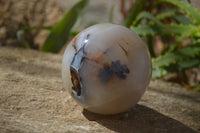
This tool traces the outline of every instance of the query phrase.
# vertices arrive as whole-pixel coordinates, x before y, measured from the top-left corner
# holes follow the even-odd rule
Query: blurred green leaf
[[[168,53],[153,60],[153,72],[152,77],[154,78],[158,78],[166,75],[173,72],[183,71],[184,70],[195,67],[199,67],[200,65],[200,43],[198,44],[190,45],[186,47],[182,48],[182,49],[172,53]]]
[[[135,21],[133,21],[133,26],[137,26],[143,18],[145,18],[153,21],[159,25],[164,27],[162,23],[163,22],[161,22],[155,17],[150,13],[145,11],[143,12],[141,12],[137,17]]]
[[[155,78],[160,78],[170,73],[181,71],[192,68],[196,67],[200,67],[200,59],[198,58],[200,58],[198,55],[196,58],[192,59],[185,60],[180,62],[178,62],[175,64],[173,64],[163,68],[153,69],[152,72],[152,77]]]
[[[17,31],[17,38],[21,43],[24,47],[28,49],[31,48],[30,44],[29,43],[25,38],[25,31],[24,30],[21,30]]]
[[[156,18],[159,20],[164,20],[162,19],[170,18],[176,15],[177,14],[177,10],[173,9],[166,8],[168,9],[163,9],[159,11],[160,12],[156,14]]]
[[[180,50],[176,51],[172,53],[168,53],[153,60],[153,69],[163,68],[164,67],[168,66],[172,64],[176,64],[178,62],[192,58],[194,58],[198,56],[200,59],[200,44],[193,44],[195,45],[190,45],[185,47]]]
[[[189,30],[186,31],[188,32],[183,32],[183,34],[177,38],[175,42],[170,46],[169,52],[171,52],[175,50],[179,45],[182,41],[191,36],[195,34],[195,33],[200,31],[200,28],[197,27]]]
[[[162,27],[164,29],[168,31],[170,32],[168,33],[172,33],[171,29],[170,29],[167,27],[159,20],[155,17],[149,13],[144,11],[145,12],[141,12],[133,23],[133,26],[137,26],[143,18],[149,19],[150,20],[154,22],[158,25]]]
[[[195,84],[197,85],[192,86],[193,89],[199,91],[200,91],[200,83]]]
[[[45,52],[53,52],[55,53],[60,51],[65,44],[68,39],[68,37],[72,29],[77,21],[83,13],[89,1],[90,0],[81,0],[81,1],[74,5],[64,16],[59,22],[51,31],[51,32],[45,41],[41,50]]]
[[[153,36],[157,35],[164,36],[171,36],[171,33],[165,29],[161,26],[157,25],[146,25],[148,26],[144,26],[130,27],[130,29],[137,33],[140,36]],[[174,24],[165,24],[165,27],[169,28],[173,33],[175,35],[179,35],[179,36],[183,34],[184,33],[186,33],[194,30],[194,31],[198,29],[199,29],[199,27],[191,25],[186,25],[178,24],[180,25]],[[200,32],[197,32],[193,33],[193,36],[196,37],[200,37]]]
[[[195,24],[191,21],[192,20],[187,17],[188,16],[182,15],[178,15],[176,16],[172,16],[173,19],[177,22],[181,24],[187,25],[191,25],[189,24],[193,25]]]
[[[80,31],[71,31],[70,35],[74,37],[75,36],[78,34],[79,34]]]
[[[190,16],[193,20],[195,23],[196,24],[200,24],[200,14],[199,10],[193,7],[192,5],[188,4],[185,2],[181,0],[160,0],[155,4],[154,8],[155,7],[162,3],[168,3],[178,7],[188,14],[188,16]]]
[[[129,13],[125,20],[125,24],[123,24],[127,27],[130,27],[131,26],[133,21],[142,10],[143,12],[144,6],[147,4],[145,3],[149,1],[147,0],[137,0],[136,2]]]

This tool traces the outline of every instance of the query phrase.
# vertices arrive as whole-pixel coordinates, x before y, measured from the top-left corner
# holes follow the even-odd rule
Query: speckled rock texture
[[[61,78],[61,66],[62,56],[60,55],[48,54],[30,50],[12,48],[4,47],[0,47],[0,133],[16,132],[20,133],[24,132],[39,133],[51,132],[84,133],[116,133],[114,132],[124,133],[186,133],[200,132],[200,93],[191,90],[187,90],[179,85],[157,80],[151,81],[150,86],[140,101],[136,106],[125,112],[117,115],[107,116],[98,115],[85,110],[74,101],[63,87],[63,84]]]

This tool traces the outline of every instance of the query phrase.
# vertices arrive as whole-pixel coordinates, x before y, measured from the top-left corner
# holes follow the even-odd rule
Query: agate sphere
[[[122,112],[134,106],[140,99],[144,93],[147,88],[151,78],[152,65],[150,56],[146,45],[137,34],[125,27],[118,25],[106,23],[107,24],[98,24],[90,27],[84,30],[77,35],[68,45],[66,49],[63,57],[62,66],[62,77],[65,87],[74,99],[82,106],[86,109],[92,112],[100,114],[114,114]]]

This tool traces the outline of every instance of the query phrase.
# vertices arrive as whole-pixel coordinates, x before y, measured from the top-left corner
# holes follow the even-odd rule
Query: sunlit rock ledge
[[[109,116],[104,116],[95,114],[82,109],[69,95],[63,87],[61,76],[61,67],[62,55],[43,53],[36,51],[24,49],[4,47],[0,47],[0,132],[35,132],[39,133],[48,132],[84,132],[88,133],[101,132],[111,133],[118,132],[122,133],[127,132],[180,132],[185,133],[200,132],[200,93],[195,91],[189,90],[176,84],[171,83],[160,80],[151,81],[150,86],[140,101],[136,106],[125,112],[117,115]]]

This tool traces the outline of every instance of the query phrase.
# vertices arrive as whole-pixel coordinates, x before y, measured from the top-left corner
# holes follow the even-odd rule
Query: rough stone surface
[[[142,133],[146,132],[163,133],[178,133],[176,132],[187,133],[200,132],[200,94],[194,91],[188,90],[178,85],[159,80],[151,81],[149,89],[145,93],[145,94],[137,105],[126,112],[117,115],[109,116],[104,116],[91,113],[83,109],[72,99],[63,87],[61,76],[61,64],[62,56],[60,55],[47,54],[29,50],[12,48],[0,47],[0,132],[33,132],[41,133],[48,132],[87,133],[101,132],[104,133],[112,133],[116,132],[123,133]]]

